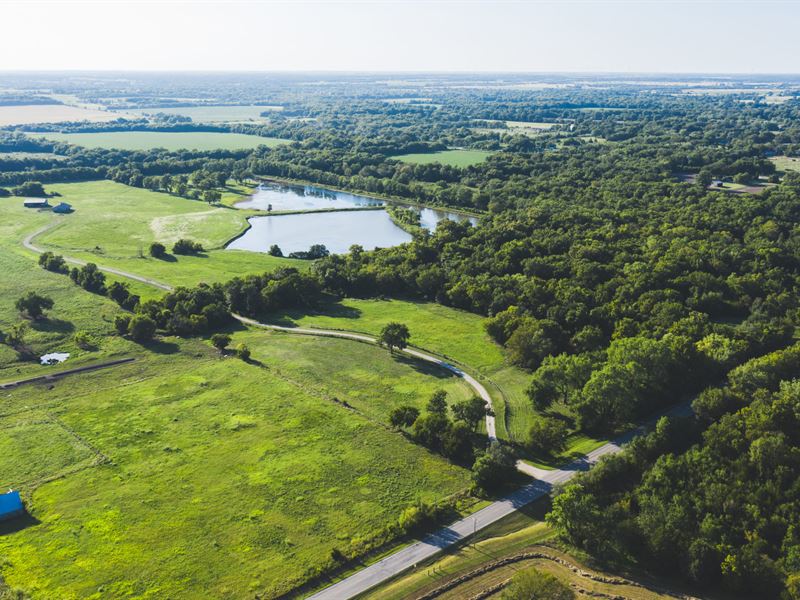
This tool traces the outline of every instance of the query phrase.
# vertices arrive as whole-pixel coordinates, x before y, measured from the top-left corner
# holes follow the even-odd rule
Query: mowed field
[[[97,148],[131,150],[147,150],[155,148],[162,148],[173,151],[182,149],[203,151],[220,149],[225,150],[251,149],[263,145],[272,148],[289,140],[225,132],[168,132],[146,131],[119,131],[117,132],[73,133],[48,132],[44,133],[30,133],[31,137],[43,137],[49,140],[69,143],[89,148]]]
[[[105,122],[117,119],[121,116],[112,112],[78,107],[60,104],[36,105],[0,106],[0,126],[79,121]]]
[[[25,590],[35,598],[168,597],[173,598],[274,596],[303,581],[328,562],[333,546],[345,551],[369,543],[417,499],[436,501],[468,487],[469,473],[416,446],[384,425],[389,408],[402,403],[423,404],[432,391],[443,387],[454,401],[470,394],[458,378],[403,360],[380,348],[359,343],[238,329],[233,334],[253,347],[253,363],[221,355],[205,340],[168,337],[144,347],[113,335],[113,318],[121,310],[110,300],[78,289],[66,276],[46,272],[19,246],[23,237],[52,218],[50,213],[31,212],[23,217],[9,204],[0,217],[0,266],[8,276],[0,279],[0,327],[4,330],[21,319],[12,303],[27,290],[48,294],[56,303],[47,320],[35,325],[27,342],[35,352],[66,350],[74,354],[62,366],[44,367],[33,362],[21,363],[8,347],[0,346],[1,380],[53,371],[112,357],[134,357],[136,361],[115,368],[3,391],[0,395],[0,485],[21,489],[31,516],[3,528],[0,537],[0,575],[10,587]],[[78,330],[89,330],[97,341],[97,350],[77,351],[72,338]]]
[[[525,442],[532,422],[540,415],[533,408],[526,394],[530,379],[529,373],[507,362],[501,347],[490,339],[483,326],[484,318],[479,315],[433,303],[404,300],[346,299],[322,307],[315,312],[305,311],[288,311],[273,315],[270,321],[276,324],[348,330],[377,335],[385,324],[395,321],[407,324],[411,334],[411,344],[438,354],[463,366],[480,377],[493,397],[498,437],[517,443]],[[563,454],[549,459],[538,458],[534,463],[545,467],[556,465],[569,459],[576,453],[587,453],[606,441],[577,432],[569,436],[567,448]],[[568,415],[569,411],[557,404],[552,410]]]
[[[209,283],[226,281],[238,275],[263,272],[282,266],[308,267],[310,262],[272,257],[266,254],[222,249],[225,243],[247,227],[246,218],[251,212],[224,207],[211,207],[205,203],[107,181],[47,185],[46,190],[61,193],[60,199],[71,204],[75,211],[67,215],[39,213],[22,208],[20,199],[2,200],[9,205],[18,219],[40,223],[39,228],[49,225],[54,227],[35,238],[34,243],[41,248],[139,274],[170,285],[194,285],[204,281]],[[155,241],[165,244],[169,250],[174,242],[183,237],[201,242],[207,252],[197,256],[169,256],[167,260],[154,259],[148,255],[149,244]],[[247,194],[249,190],[231,187],[228,197]],[[158,293],[138,286],[136,293]]]
[[[126,109],[123,113],[140,116],[144,115],[165,114],[186,116],[191,118],[193,122],[225,122],[258,121],[268,118],[260,116],[262,112],[280,112],[284,107],[272,105],[255,105],[253,106],[203,106],[181,107],[164,107],[136,109]]]
[[[416,153],[392,156],[391,158],[405,162],[411,163],[424,164],[439,163],[456,167],[465,167],[480,163],[490,156],[494,152],[477,150],[445,150],[443,151],[424,153]]]

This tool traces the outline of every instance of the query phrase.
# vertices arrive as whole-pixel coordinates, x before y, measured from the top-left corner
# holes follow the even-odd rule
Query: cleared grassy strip
[[[480,163],[490,156],[494,152],[477,150],[448,150],[426,153],[416,153],[392,156],[391,158],[405,162],[423,164],[439,163],[456,167],[465,167]]]
[[[272,147],[288,142],[288,140],[225,132],[168,132],[146,131],[121,131],[117,132],[71,133],[48,132],[28,134],[32,137],[43,137],[50,140],[64,142],[90,148],[97,148],[131,150],[146,150],[156,148],[163,148],[169,150],[212,150],[221,149],[228,150],[251,149],[262,145]]]

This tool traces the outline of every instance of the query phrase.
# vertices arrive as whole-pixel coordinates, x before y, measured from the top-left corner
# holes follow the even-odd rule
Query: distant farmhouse
[[[52,208],[53,213],[66,214],[72,212],[72,208],[70,204],[62,202]]]
[[[25,510],[19,492],[11,490],[4,494],[0,494],[0,521],[11,519],[24,514]]]
[[[48,203],[47,199],[33,198],[26,198],[23,203],[25,208],[33,208],[38,209],[49,208],[50,206]]]

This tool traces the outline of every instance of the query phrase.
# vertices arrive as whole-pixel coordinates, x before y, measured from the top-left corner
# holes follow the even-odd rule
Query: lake
[[[263,252],[267,252],[272,244],[277,244],[285,255],[291,252],[304,251],[314,244],[324,244],[331,253],[347,253],[351,245],[358,244],[368,251],[380,247],[390,247],[411,241],[412,236],[393,223],[385,210],[354,211],[263,216],[249,218],[251,228],[243,235],[229,244],[226,248]],[[271,205],[273,210],[316,210],[328,208],[336,209],[379,206],[385,205],[384,200],[313,186],[286,185],[274,183],[262,184],[250,200],[238,203],[235,207],[265,210]],[[476,225],[478,219],[444,210],[427,208],[416,208],[420,213],[420,223],[423,228],[434,230],[438,222],[446,218],[458,221],[468,220]]]

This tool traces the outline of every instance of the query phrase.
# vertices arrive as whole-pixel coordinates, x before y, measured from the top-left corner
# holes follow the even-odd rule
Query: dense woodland
[[[177,88],[165,97],[192,97],[232,104],[259,103],[283,106],[265,122],[206,125],[162,115],[149,119],[28,126],[0,133],[0,186],[103,178],[202,200],[230,179],[288,178],[437,205],[465,208],[482,215],[478,226],[445,222],[433,234],[417,231],[413,242],[393,248],[323,257],[306,274],[290,269],[167,294],[162,300],[141,303],[124,290],[107,288],[91,273],[71,272],[77,285],[114,297],[146,331],[192,335],[227,326],[230,312],[254,317],[282,308],[312,306],[329,296],[422,298],[485,315],[488,334],[506,349],[509,360],[530,372],[529,396],[537,411],[566,406],[580,429],[608,435],[695,395],[695,417],[660,421],[653,431],[558,494],[550,520],[567,540],[609,560],[636,560],[652,569],[746,596],[800,598],[800,437],[800,393],[797,381],[800,352],[792,343],[798,321],[800,273],[800,175],[778,171],[770,156],[800,156],[800,102],[767,103],[756,87],[729,94],[681,94],[678,84],[568,87],[535,91],[477,85],[474,79],[389,91],[367,78],[356,77],[327,86],[286,78],[268,84],[253,80],[231,96],[223,78],[205,87],[195,80],[153,81],[132,90],[107,83],[62,91],[118,108],[179,106],[155,93],[160,84]],[[29,131],[153,130],[166,131],[227,131],[285,138],[290,144],[247,151],[190,152],[90,150],[35,138]],[[495,151],[485,162],[467,168],[400,162],[392,156],[455,147]],[[459,424],[464,436],[430,438],[421,426],[437,417],[425,414],[416,437],[459,458],[472,451],[457,445],[473,431]],[[714,179],[761,185],[760,193],[729,193],[708,186]],[[505,121],[546,122],[554,127],[531,135],[505,125]],[[130,321],[120,325],[120,333],[131,333]]]

